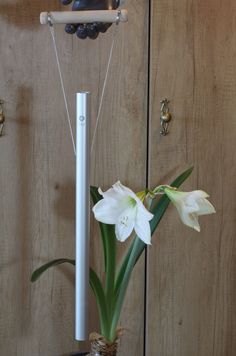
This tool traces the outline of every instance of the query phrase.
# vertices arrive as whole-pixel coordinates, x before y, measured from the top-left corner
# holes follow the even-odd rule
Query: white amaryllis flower
[[[164,190],[166,194],[176,207],[182,221],[186,225],[190,227],[199,232],[200,232],[200,226],[198,220],[198,216],[203,215],[215,213],[215,209],[211,203],[206,199],[210,196],[203,191],[199,190],[194,191],[190,192],[184,192],[178,191],[170,187],[165,187]]]
[[[151,233],[149,221],[154,217],[145,207],[141,201],[133,191],[127,187],[123,186],[119,181],[104,193],[99,187],[99,192],[103,197],[93,208],[93,210],[96,220],[108,224],[114,224],[116,236],[119,241],[125,241],[131,234],[134,228],[137,235],[144,243],[149,244],[151,243]]]

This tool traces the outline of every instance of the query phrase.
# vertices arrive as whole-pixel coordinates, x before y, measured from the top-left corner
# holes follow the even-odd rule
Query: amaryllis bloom
[[[206,199],[210,196],[203,191],[199,190],[194,191],[190,192],[184,192],[178,191],[169,187],[164,187],[164,191],[169,198],[176,207],[180,217],[183,223],[188,226],[199,232],[200,232],[200,226],[198,220],[198,216],[210,214],[215,213],[215,209],[211,203]]]
[[[133,191],[127,187],[122,185],[119,181],[104,193],[99,187],[99,192],[103,197],[93,208],[93,210],[96,220],[108,224],[114,224],[116,236],[119,241],[125,241],[131,234],[134,229],[137,235],[144,243],[149,244],[151,243],[151,233],[149,221],[154,217],[145,207],[141,201]]]

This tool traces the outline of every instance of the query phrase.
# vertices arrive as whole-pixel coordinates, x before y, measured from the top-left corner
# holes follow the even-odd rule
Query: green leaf
[[[150,209],[150,210],[154,216],[152,220],[150,221],[151,233],[153,235],[162,218],[163,217],[168,206],[170,202],[169,198],[164,194],[161,197],[157,202],[153,200],[153,203]],[[185,171],[172,182],[171,185],[173,187],[179,188],[184,182],[191,174],[193,170],[193,167],[192,167]],[[143,242],[143,241],[136,237],[139,241],[139,243],[137,247],[137,250],[136,263],[146,246]]]
[[[116,250],[116,240],[114,226],[101,223],[99,223],[103,243],[106,278],[106,292],[104,293],[103,287],[101,282],[94,270],[90,269],[90,285],[94,293],[97,303],[99,312],[101,327],[101,331],[104,337],[113,342],[115,334],[120,315],[121,310],[131,274],[134,267],[146,245],[136,236],[132,242],[121,266],[114,285]],[[153,203],[150,210],[155,215],[150,224],[152,234],[154,233],[170,202],[167,196],[163,195],[157,202]],[[32,282],[36,281],[46,270],[53,266],[59,265],[63,263],[69,263],[75,266],[75,261],[70,259],[57,259],[42,266],[33,272],[31,279]],[[179,176],[171,185],[177,187],[179,187],[188,177],[194,168],[190,168]],[[91,196],[94,203],[95,204],[102,198],[96,187],[91,187]]]
[[[166,210],[170,202],[169,198],[165,195],[161,195],[163,196],[156,202],[154,200],[150,210],[154,215],[154,216],[150,223],[151,229],[152,234],[153,234],[158,225]],[[193,167],[192,167],[185,171],[179,176],[171,183],[171,186],[178,188],[179,188],[183,183],[191,174],[193,170]]]
[[[116,296],[118,292],[124,275],[129,259],[132,251],[133,250],[136,239],[135,237],[132,241],[126,254],[124,257],[124,258],[118,273],[117,276],[115,283],[115,294]],[[140,239],[139,240],[142,242]]]
[[[135,238],[134,242],[132,246],[125,270],[124,271],[123,277],[121,281],[121,284],[118,290],[114,313],[112,320],[110,331],[109,340],[114,340],[116,333],[117,326],[119,319],[125,296],[128,285],[132,271],[136,262],[136,254],[137,256],[139,249],[140,251],[140,242],[143,243],[139,238]]]
[[[157,203],[155,201],[152,205],[150,210],[154,215],[154,216],[150,223],[151,229],[151,233],[153,234],[165,212],[168,206],[170,201],[168,197],[164,194],[159,200]],[[115,287],[116,293],[119,288],[122,279],[132,250],[133,250],[135,240],[139,240],[139,243],[136,243],[136,248],[138,253],[136,263],[146,245],[136,236],[130,246],[121,266],[116,280]],[[185,171],[172,182],[171,185],[172,186],[177,188],[189,177],[193,170],[193,167],[192,167]]]
[[[114,299],[114,285],[115,281],[116,259],[116,240],[115,229],[114,225],[110,225],[102,223],[99,223],[100,231],[102,239],[103,245],[104,254],[105,272],[106,276],[105,287],[105,293],[108,311],[108,315],[111,317],[113,313]],[[103,198],[99,193],[97,187],[91,187],[90,190],[92,199],[94,204],[95,204]]]
[[[108,340],[109,336],[109,325],[107,307],[106,299],[103,288],[101,282],[99,278],[94,270],[90,268],[90,278],[89,276],[90,282],[90,286],[94,293],[98,308],[101,330],[102,335]]]
[[[103,230],[106,229],[106,226],[103,225],[106,225],[99,222],[99,224],[102,240],[103,247],[104,259],[104,263],[105,269],[106,271],[107,259],[107,253],[106,242],[104,236],[107,233]],[[102,198],[98,191],[98,188],[94,186],[91,186],[90,189],[90,194],[94,205],[99,202]]]
[[[112,323],[111,332],[110,337],[113,337],[119,320],[121,310],[124,300],[125,294],[129,281],[132,271],[139,258],[146,246],[146,244],[136,236],[127,253],[120,268],[115,284],[115,291],[117,298],[115,307],[115,311]],[[150,223],[152,235],[155,231],[169,204],[170,201],[166,195],[163,195],[156,204],[152,204],[150,211],[154,214],[154,216]],[[182,173],[180,176],[171,183],[171,186],[178,188],[190,175],[193,170],[192,166],[191,168]]]
[[[103,289],[101,282],[95,271],[91,268],[90,267],[89,276],[89,280],[90,286],[95,296],[98,308],[102,335],[103,335],[108,338],[109,336],[109,328],[107,311],[105,295]],[[34,282],[39,279],[42,274],[50,268],[62,264],[67,263],[71,264],[75,267],[75,260],[73,259],[60,258],[49,262],[43,265],[33,272],[33,273],[31,277],[31,281]]]
[[[110,225],[108,229],[104,229],[104,239],[106,240],[107,258],[106,275],[105,286],[105,290],[106,298],[108,309],[108,314],[111,316],[113,312],[114,300],[114,286],[115,282],[116,262],[116,240],[115,229],[114,225]]]
[[[57,259],[49,262],[43,265],[32,273],[31,280],[31,282],[34,282],[39,279],[42,274],[51,267],[59,265],[64,263],[68,263],[74,265],[75,265],[75,260],[62,258],[61,259]]]

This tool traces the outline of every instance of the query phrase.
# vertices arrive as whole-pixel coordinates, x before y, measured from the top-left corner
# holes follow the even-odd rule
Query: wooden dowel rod
[[[71,23],[69,24],[78,23],[90,23],[95,22],[114,23],[117,21],[119,10],[98,10],[96,11],[93,10],[89,11],[74,11],[58,12],[60,11],[54,12],[42,12],[40,15],[40,24],[49,24],[48,14],[50,14],[51,20],[53,24],[64,24]],[[122,22],[128,22],[128,11],[124,9],[120,11],[119,20]]]

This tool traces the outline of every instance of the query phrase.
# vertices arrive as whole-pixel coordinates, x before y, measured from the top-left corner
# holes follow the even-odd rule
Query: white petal
[[[214,206],[206,199],[199,199],[198,202],[199,209],[197,213],[199,215],[204,215],[211,214],[216,212]]]
[[[113,187],[114,191],[120,195],[123,196],[129,196],[135,199],[135,201],[137,197],[135,193],[129,188],[123,185],[122,185],[120,181],[119,181],[117,182],[113,185]]]
[[[133,230],[135,221],[136,213],[136,208],[131,206],[130,206],[122,212],[122,213],[119,217],[117,224],[116,222],[115,230],[116,236],[118,240],[123,242],[124,241],[130,236]]]
[[[177,209],[179,213],[179,215],[183,223],[188,226],[200,232],[200,226],[198,222],[198,217],[196,213],[189,211],[189,210],[186,206],[184,207],[177,206]]]
[[[113,188],[108,189],[106,192],[103,192],[100,187],[98,190],[99,194],[103,196],[104,199],[112,199],[116,201],[119,201],[124,198],[123,194],[121,194],[116,190]]]
[[[201,190],[194,190],[196,191],[187,192],[187,194],[191,197],[192,197],[197,200],[197,199],[202,198],[207,198],[210,196],[207,193]]]
[[[151,244],[151,235],[150,222],[145,219],[137,219],[134,228],[136,233],[139,238],[146,244]]]
[[[151,219],[155,216],[153,214],[149,212],[140,200],[139,197],[137,200],[135,199],[137,202],[138,214],[137,218],[139,219],[139,218],[143,219],[141,218],[148,220],[148,221],[153,220]]]
[[[93,212],[95,216],[95,219],[101,222],[108,224],[116,224],[123,209],[117,203],[112,200],[106,199],[102,199],[92,208]]]
[[[165,193],[171,201],[177,208],[179,204],[180,205],[185,204],[185,200],[188,194],[189,193],[177,191],[173,189],[169,188],[164,189]]]
[[[170,189],[166,189],[165,191],[168,196],[176,207],[183,223],[188,226],[191,227],[197,231],[200,231],[200,226],[198,222],[198,215],[202,215],[209,214],[215,212],[213,205],[207,200],[208,194],[201,190],[197,190],[190,192],[184,192],[174,191]]]
[[[199,232],[200,232],[200,226],[198,221],[198,217],[197,214],[190,214],[190,218],[192,221],[192,226],[188,225],[191,227],[195,230]]]
[[[185,193],[185,197],[184,199],[186,204],[190,206],[194,206],[196,207],[196,211],[197,209],[198,211],[197,204],[200,199],[204,199],[204,198],[208,197],[208,194],[200,190],[196,190],[191,192]]]
[[[195,231],[200,232],[200,226],[198,222],[198,221],[194,224],[193,228]]]

